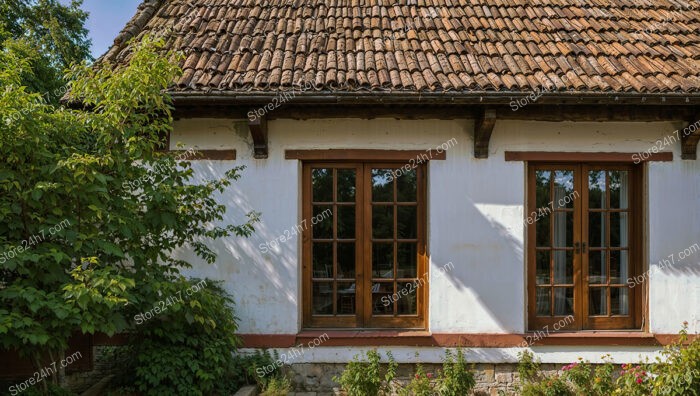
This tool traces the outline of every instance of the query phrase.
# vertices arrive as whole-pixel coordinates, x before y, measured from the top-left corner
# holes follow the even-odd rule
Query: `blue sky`
[[[93,57],[97,58],[108,50],[116,36],[135,13],[138,6],[142,0],[84,0],[82,9],[90,13],[86,26],[89,31],[89,35],[92,40],[92,45],[91,49]],[[69,4],[71,0],[59,0],[64,4]]]

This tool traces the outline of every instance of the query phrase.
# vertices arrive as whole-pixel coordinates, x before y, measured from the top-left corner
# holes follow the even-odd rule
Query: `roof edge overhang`
[[[668,106],[700,106],[700,93],[667,93],[567,92],[548,93],[530,92],[499,92],[489,91],[457,92],[346,92],[323,91],[303,92],[290,90],[288,91],[258,92],[224,91],[196,92],[170,92],[176,105],[236,105],[240,106],[266,104],[276,98],[280,103],[299,104],[399,104],[403,105],[438,104],[473,105],[506,105],[523,106],[528,104],[569,105],[645,105]]]

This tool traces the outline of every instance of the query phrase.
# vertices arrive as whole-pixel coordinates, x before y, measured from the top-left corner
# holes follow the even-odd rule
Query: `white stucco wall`
[[[419,121],[384,119],[371,120],[343,119],[297,121],[277,120],[269,122],[269,159],[252,159],[252,142],[245,124],[232,120],[198,119],[177,121],[171,143],[174,149],[178,142],[202,149],[235,148],[238,158],[234,161],[197,161],[194,165],[201,177],[215,177],[233,166],[246,165],[241,177],[220,199],[231,207],[226,221],[240,221],[246,211],[255,210],[262,212],[262,220],[252,238],[223,240],[212,243],[219,256],[215,265],[198,264],[192,274],[226,280],[226,287],[235,295],[241,333],[294,334],[300,329],[300,240],[295,239],[264,255],[257,247],[278,237],[300,221],[300,165],[297,160],[284,160],[285,149],[428,149],[454,138],[459,142],[448,151],[446,161],[433,161],[429,164],[428,205],[429,254],[432,272],[451,261],[455,267],[447,276],[431,279],[429,301],[429,331],[436,333],[521,333],[525,331],[526,309],[523,209],[525,202],[525,163],[505,162],[505,150],[625,152],[644,151],[682,125],[671,123],[559,123],[515,121],[498,121],[492,135],[489,159],[474,159],[472,151],[472,121],[423,120]],[[679,143],[664,148],[674,152],[674,162],[648,164],[648,256],[651,263],[700,242],[700,161],[681,161]],[[699,252],[673,266],[650,276],[650,330],[655,333],[676,333],[685,319],[691,322],[691,330],[700,331],[700,256]],[[620,359],[653,350],[649,348],[609,348],[537,348],[544,354],[543,361],[566,362],[584,353],[597,356],[602,352],[616,352]],[[308,359],[332,361],[339,352],[343,359],[348,357],[349,348],[322,348],[314,350]],[[472,350],[485,361],[492,359],[510,360],[514,355],[506,349]],[[193,259],[187,252],[181,252],[184,258]]]

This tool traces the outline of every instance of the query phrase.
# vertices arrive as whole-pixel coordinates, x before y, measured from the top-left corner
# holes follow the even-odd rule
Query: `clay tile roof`
[[[127,40],[149,33],[167,32],[166,47],[184,52],[183,74],[173,86],[174,92],[254,92],[286,90],[306,84],[319,91],[411,93],[416,92],[522,92],[544,87],[567,93],[700,93],[700,0],[565,0],[543,1],[510,0],[270,0],[145,0],[102,59],[118,63],[128,60]]]

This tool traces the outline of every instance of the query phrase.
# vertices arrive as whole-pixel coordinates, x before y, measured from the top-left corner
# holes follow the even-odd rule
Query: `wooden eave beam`
[[[254,144],[254,157],[259,159],[268,158],[268,133],[267,120],[265,116],[257,116],[248,119],[248,124]]]
[[[680,130],[679,133],[681,140],[681,158],[687,160],[697,160],[697,147],[700,140],[700,113],[698,113],[688,124],[684,129]]]
[[[478,115],[475,121],[474,138],[474,156],[477,158],[488,158],[489,144],[490,139],[497,117],[497,111],[492,108],[484,108]]]

